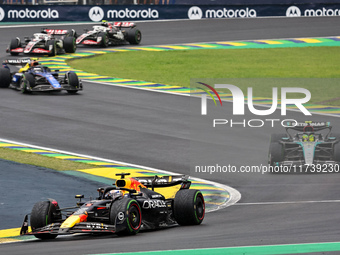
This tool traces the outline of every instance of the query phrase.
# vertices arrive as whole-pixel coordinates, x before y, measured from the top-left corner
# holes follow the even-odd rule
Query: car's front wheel
[[[332,136],[336,137],[339,141],[338,143],[334,144],[334,149],[333,151],[334,155],[333,153],[334,157],[334,161],[336,161],[339,166],[340,164],[340,134],[332,134]]]
[[[31,92],[30,88],[32,88],[36,85],[35,83],[35,79],[33,75],[28,73],[24,74],[24,77],[21,78],[20,83],[20,89],[21,93],[26,94],[32,93]]]
[[[268,158],[268,163],[273,166],[276,162],[280,162],[284,159],[282,143],[281,145],[279,142],[283,137],[287,137],[287,135],[285,134],[272,134],[270,144]]]
[[[98,34],[99,35],[97,36],[102,38],[100,44],[100,46],[104,48],[108,47],[109,39],[107,33],[101,32]]]
[[[67,74],[68,78],[68,84],[71,86],[72,90],[67,90],[68,93],[72,94],[76,94],[78,92],[80,84],[79,79],[76,73],[72,72],[71,72]]]
[[[116,225],[116,231],[118,235],[133,235],[139,232],[142,222],[142,216],[141,209],[137,201],[133,199],[129,198],[123,198],[113,202],[111,207],[110,214],[110,222],[112,225]]]
[[[55,40],[51,40],[47,42],[47,49],[51,52],[47,55],[52,56],[56,56],[57,54],[57,48]]]
[[[30,224],[33,232],[40,228],[44,227],[52,223],[53,223],[57,222],[61,220],[61,215],[59,211],[59,207],[56,201],[40,201],[42,202],[37,202],[33,207],[32,212],[31,210]],[[44,233],[42,234],[35,234],[35,238],[36,237],[40,239],[53,239],[57,237],[57,235],[55,234]]]
[[[6,68],[0,68],[0,87],[3,88],[8,88],[10,84],[11,80],[11,77],[10,70]]]

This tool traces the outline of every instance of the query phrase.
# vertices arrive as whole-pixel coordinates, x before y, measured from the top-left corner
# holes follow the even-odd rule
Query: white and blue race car
[[[58,70],[53,71],[46,66],[40,65],[36,59],[26,58],[20,58],[16,59],[8,59],[3,62],[3,66],[0,70],[0,87],[5,89],[9,87],[20,91],[23,93],[27,93],[47,91],[60,91],[65,90],[69,93],[74,94],[83,89],[82,84],[75,72],[68,72],[64,74],[60,74]]]
[[[312,165],[315,166],[339,166],[340,162],[340,134],[331,133],[332,127],[329,122],[315,122],[307,121],[304,123],[295,123],[295,125],[286,125],[286,134],[272,134],[271,139],[268,157],[268,163],[272,166],[290,166],[307,167]]]

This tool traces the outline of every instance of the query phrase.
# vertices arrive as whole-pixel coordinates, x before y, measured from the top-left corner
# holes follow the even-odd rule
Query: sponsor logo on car
[[[117,219],[120,221],[123,221],[125,217],[123,212],[119,212],[117,215]]]
[[[32,53],[49,53],[49,51],[44,49],[38,48],[34,49],[33,48]]]
[[[143,209],[148,209],[161,208],[166,207],[166,205],[165,201],[161,200],[145,200],[143,203]]]
[[[24,51],[24,49],[22,48],[15,48],[17,49],[12,49],[11,52],[19,52],[19,53]]]
[[[103,229],[107,230],[108,229],[107,225],[105,225],[102,223],[93,223],[91,222],[86,224],[86,228],[93,229]]]
[[[68,30],[59,30],[47,29],[45,30],[48,34],[59,35],[64,35],[68,33]]]
[[[83,44],[94,45],[98,44],[98,42],[91,40],[85,40],[81,43]]]

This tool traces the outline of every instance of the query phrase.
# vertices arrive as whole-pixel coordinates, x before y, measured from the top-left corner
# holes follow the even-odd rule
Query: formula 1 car
[[[202,193],[198,190],[189,189],[191,183],[186,176],[180,175],[157,177],[159,176],[126,178],[129,173],[115,174],[122,179],[117,179],[114,186],[103,187],[98,189],[99,195],[96,199],[85,202],[80,202],[84,195],[76,195],[80,200],[75,207],[61,208],[55,200],[51,199],[47,201],[38,202],[34,205],[30,215],[30,224],[32,231],[28,233],[28,215],[26,215],[20,232],[21,235],[33,235],[38,238],[43,239],[52,239],[60,235],[80,233],[115,233],[118,235],[132,235],[138,233],[141,228],[148,229],[152,229],[169,226],[177,224],[182,225],[198,225],[202,223],[205,215],[205,205]],[[181,186],[180,187],[174,198],[165,198],[162,194],[155,191],[155,188],[173,187],[177,185]]]
[[[19,53],[32,54],[43,54],[51,56],[66,52],[67,53],[74,53],[76,50],[76,33],[74,30],[48,29],[42,29],[41,33],[36,33],[31,37],[25,37],[23,41],[18,37],[12,39],[6,51],[12,55],[18,55]]]
[[[97,45],[104,48],[110,45],[117,45],[122,44],[128,42],[132,44],[136,45],[140,43],[142,38],[142,35],[140,30],[136,28],[136,24],[129,22],[116,22],[112,23],[104,21],[99,25],[93,26],[93,30],[89,31],[85,29],[85,33],[78,37],[76,41],[76,45]]]
[[[83,89],[82,86],[82,82],[78,78],[77,74],[73,72],[68,72],[64,75],[59,74],[58,69],[53,72],[46,66],[39,65],[39,63],[36,59],[24,58],[18,58],[16,59],[8,59],[3,62],[3,66],[0,70],[0,88],[7,88],[9,87],[21,91],[22,93],[26,93],[48,91],[60,91],[65,90],[69,93],[73,94]]]
[[[287,125],[286,130],[286,134],[272,134],[271,139],[268,160],[270,165],[275,166],[283,165],[292,166],[324,165],[338,165],[340,162],[340,134],[331,134],[332,126],[330,126],[330,122],[315,122],[307,121],[304,123],[297,123],[297,125]]]

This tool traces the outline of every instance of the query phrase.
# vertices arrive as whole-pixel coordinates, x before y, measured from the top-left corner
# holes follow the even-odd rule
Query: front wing
[[[53,223],[41,228],[36,229],[33,231],[29,232],[28,229],[28,215],[26,215],[20,232],[20,235],[33,235],[46,234],[63,235],[67,235],[79,233],[116,233],[116,229],[115,225],[111,225],[97,222],[82,222],[75,225],[71,228],[61,228],[60,229],[61,223]]]

